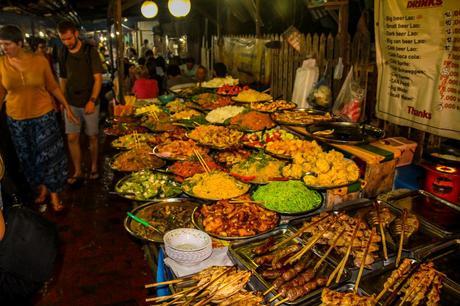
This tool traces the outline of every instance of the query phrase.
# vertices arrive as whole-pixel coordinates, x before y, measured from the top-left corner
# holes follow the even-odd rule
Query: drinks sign
[[[458,0],[375,0],[375,25],[378,75],[377,103],[376,110],[377,117],[399,125],[412,127],[437,135],[456,139],[460,139],[460,8]]]

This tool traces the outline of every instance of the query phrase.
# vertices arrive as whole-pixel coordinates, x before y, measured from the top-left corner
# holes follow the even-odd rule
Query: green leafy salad
[[[150,200],[156,198],[167,198],[176,196],[182,192],[180,184],[174,181],[168,176],[164,174],[158,173],[148,170],[144,170],[131,174],[128,178],[121,181],[116,185],[115,190],[120,193],[121,193],[130,198],[141,201]]]

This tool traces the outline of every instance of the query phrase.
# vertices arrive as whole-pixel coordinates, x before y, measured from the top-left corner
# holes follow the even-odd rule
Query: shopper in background
[[[200,83],[207,81],[208,76],[208,72],[206,68],[205,67],[200,65],[197,69],[195,75],[195,79],[198,83],[202,84]]]
[[[221,78],[225,78],[227,75],[227,68],[225,64],[220,62],[214,64],[214,77]]]
[[[140,57],[147,57],[146,52],[147,50],[151,50],[149,48],[149,43],[148,39],[144,39],[139,56]],[[153,55],[153,52],[152,53]]]
[[[61,91],[53,75],[48,61],[42,56],[27,52],[23,48],[24,40],[22,31],[18,27],[11,25],[0,28],[0,46],[6,56],[0,57],[0,109],[6,96],[6,105],[7,121],[15,148],[25,175],[30,185],[36,190],[38,195],[35,200],[38,205],[45,202],[49,193],[51,197],[52,208],[56,211],[62,211],[64,207],[60,201],[59,192],[63,189],[68,172],[67,163],[63,142],[59,127],[53,108],[53,101],[51,96],[54,96],[66,111],[66,120],[76,124],[78,120]]]
[[[157,81],[154,79],[149,79],[149,72],[145,66],[138,66],[134,68],[135,81],[132,90],[137,99],[150,99],[158,97],[159,90]]]
[[[69,21],[63,21],[58,26],[59,35],[66,48],[64,50],[60,60],[60,73],[61,87],[70,103],[72,110],[80,120],[78,124],[66,119],[65,126],[69,148],[74,170],[73,175],[68,179],[68,183],[78,188],[84,180],[81,162],[82,151],[80,145],[80,134],[83,123],[85,126],[85,132],[89,139],[89,148],[91,160],[89,179],[95,179],[99,178],[98,167],[98,159],[99,105],[99,96],[102,84],[102,76],[103,70],[98,52],[96,48],[83,42],[79,38],[79,32],[74,24]]]
[[[167,70],[167,87],[169,88],[173,86],[182,84],[193,83],[193,81],[191,78],[181,75],[179,66],[177,65],[168,65]]]
[[[196,71],[198,67],[199,66],[195,64],[195,61],[193,57],[190,57],[185,60],[185,63],[180,66],[181,72],[181,74],[185,76],[190,78],[194,78],[196,74]]]

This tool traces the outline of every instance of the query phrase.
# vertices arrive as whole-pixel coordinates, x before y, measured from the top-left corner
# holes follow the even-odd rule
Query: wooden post
[[[261,34],[261,25],[260,8],[260,0],[255,0],[256,7],[255,18],[256,34],[257,38],[260,38]]]
[[[345,59],[348,52],[348,48],[347,44],[348,38],[348,15],[349,5],[347,0],[346,2],[340,5],[339,10],[339,15],[338,34],[340,35],[342,48],[341,49],[341,55],[342,59]]]
[[[123,62],[124,50],[122,28],[122,0],[115,0],[114,11],[114,23],[116,43],[117,56],[116,60],[117,66],[118,86],[119,88],[118,101],[124,105],[124,88],[123,84],[124,76],[124,67]]]

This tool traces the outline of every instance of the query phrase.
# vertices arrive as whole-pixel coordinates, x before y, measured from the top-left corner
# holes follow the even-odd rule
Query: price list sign
[[[378,78],[378,83],[376,113],[378,117],[396,124],[411,127],[437,135],[456,139],[460,139],[460,0],[375,0],[375,24]]]

